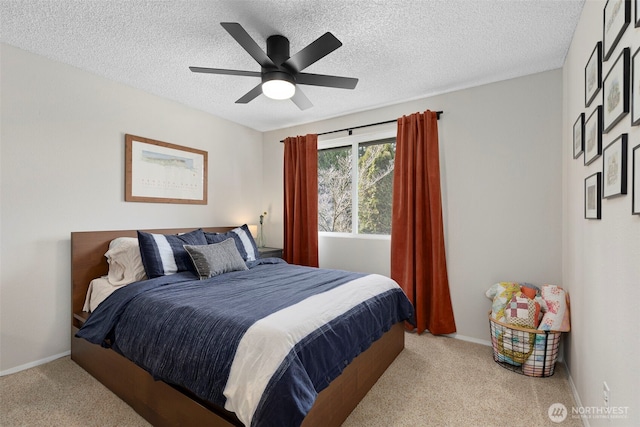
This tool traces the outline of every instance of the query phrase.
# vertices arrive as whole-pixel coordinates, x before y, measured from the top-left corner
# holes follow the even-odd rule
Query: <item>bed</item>
[[[245,425],[235,413],[205,398],[197,387],[189,388],[171,380],[165,381],[157,380],[146,370],[122,355],[123,350],[117,346],[118,351],[76,336],[80,328],[85,324],[90,325],[100,316],[94,312],[95,317],[89,321],[89,314],[82,311],[90,281],[108,273],[108,265],[104,256],[112,240],[117,237],[137,237],[137,230],[121,230],[117,231],[71,232],[72,306],[71,356],[73,360],[131,406],[135,410],[152,424],[158,426],[186,425],[237,426]],[[342,423],[404,347],[404,335],[402,322],[397,321],[378,339],[350,362],[317,396],[313,405],[302,422],[304,426],[336,426]],[[268,271],[270,276],[285,268],[276,260],[266,261],[258,267],[249,272],[237,272],[238,276]],[[191,229],[172,229],[146,230],[146,232],[167,235],[189,232]],[[209,227],[202,230],[208,233],[227,233],[235,227]],[[181,282],[178,287],[185,288],[198,285],[190,282]],[[105,307],[119,298],[109,298]],[[156,279],[143,282],[150,286]],[[247,370],[236,369],[240,376]],[[188,280],[181,278],[176,274],[176,280]],[[132,287],[126,292],[134,292]]]

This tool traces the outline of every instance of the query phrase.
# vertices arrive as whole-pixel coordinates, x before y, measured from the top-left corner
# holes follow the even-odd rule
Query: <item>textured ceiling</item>
[[[319,120],[515,77],[558,68],[562,66],[585,0],[448,0],[444,1],[424,0],[284,0],[156,1],[0,0],[1,41],[119,82],[162,96],[261,131],[271,130]],[[221,26],[219,22],[239,22],[264,50],[269,35],[280,34],[290,39],[292,55],[328,31],[333,33],[344,45],[308,68],[304,72],[360,78],[355,90],[302,86],[303,91],[315,106],[302,112],[290,100],[276,101],[261,95],[249,104],[235,104],[236,100],[260,82],[259,78],[191,73],[188,66],[260,71],[260,67]]]

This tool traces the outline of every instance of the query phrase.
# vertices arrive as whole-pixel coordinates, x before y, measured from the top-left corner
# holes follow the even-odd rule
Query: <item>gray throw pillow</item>
[[[205,245],[184,245],[184,248],[191,258],[194,266],[201,280],[209,278],[221,274],[234,271],[249,270],[245,263],[237,248],[233,238],[229,238],[220,243]]]

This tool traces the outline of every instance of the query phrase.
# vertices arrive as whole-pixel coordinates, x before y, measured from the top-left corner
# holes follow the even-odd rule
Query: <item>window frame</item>
[[[358,186],[359,178],[358,157],[358,147],[360,143],[365,143],[397,137],[397,130],[395,126],[393,128],[377,130],[377,131],[339,137],[318,138],[317,149],[318,151],[326,149],[351,147],[352,164],[356,166],[352,168],[352,187],[351,191],[352,209],[352,229],[351,233],[343,232],[318,231],[320,236],[337,237],[345,238],[345,237],[369,239],[377,239],[390,240],[390,234],[370,234],[358,233],[359,218],[358,217],[359,211]]]

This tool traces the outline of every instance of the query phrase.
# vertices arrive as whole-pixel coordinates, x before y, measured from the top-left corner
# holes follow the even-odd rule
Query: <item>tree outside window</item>
[[[389,235],[391,228],[391,211],[393,176],[393,166],[395,155],[395,137],[368,142],[356,143],[348,146],[318,150],[318,179],[319,195],[318,199],[319,231],[344,233]],[[352,168],[357,161],[357,169]]]

